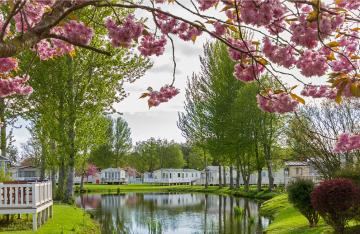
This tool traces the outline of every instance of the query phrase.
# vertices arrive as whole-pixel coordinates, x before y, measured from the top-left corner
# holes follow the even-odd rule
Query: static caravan
[[[120,168],[108,168],[101,171],[101,183],[114,183],[121,184],[126,183],[126,175],[125,170],[124,170]]]
[[[151,173],[144,173],[144,183],[148,183],[167,184],[192,184],[199,180],[201,176],[201,172],[193,169],[176,169],[168,168],[164,169],[164,168],[155,171]]]

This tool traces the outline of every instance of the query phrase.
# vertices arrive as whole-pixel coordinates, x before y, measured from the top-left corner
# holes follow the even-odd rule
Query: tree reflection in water
[[[259,215],[258,212],[260,206],[258,202],[243,198],[237,198],[219,195],[199,194],[153,193],[129,193],[121,195],[113,195],[83,194],[76,199],[77,206],[87,209],[101,225],[102,233],[107,234],[117,233],[142,234],[161,234],[159,233],[172,234],[202,233],[209,234],[215,233],[228,234],[253,234],[262,233],[264,228],[269,224],[269,220]],[[234,211],[235,206],[241,207],[244,211],[241,216],[235,216]]]

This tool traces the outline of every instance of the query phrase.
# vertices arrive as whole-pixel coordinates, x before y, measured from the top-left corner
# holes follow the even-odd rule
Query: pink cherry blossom
[[[281,27],[284,26],[284,16],[287,12],[287,8],[282,4],[280,0],[269,0],[265,1],[259,0],[253,0],[251,1],[241,1],[239,11],[241,12],[240,16],[242,21],[247,24],[251,24],[257,26],[266,26],[273,25],[269,28],[271,28],[273,33],[279,33],[285,30]]]
[[[16,69],[18,66],[18,60],[14,58],[9,57],[7,58],[0,58],[0,73],[6,73]]]
[[[174,97],[179,93],[179,90],[176,88],[175,87],[166,85],[159,90],[161,91],[152,91],[149,95],[148,103],[149,107],[157,106],[161,104],[162,103],[167,102]]]
[[[295,110],[299,103],[290,97],[290,95],[286,93],[283,93],[275,94],[270,91],[267,95],[262,95],[258,94],[257,97],[257,101],[258,105],[263,111],[273,113],[284,113],[291,112]]]
[[[201,11],[204,11],[216,5],[217,3],[218,5],[219,0],[197,0],[197,1],[199,4],[200,5],[199,8]]]
[[[28,81],[29,77],[28,75],[25,75],[22,77],[17,76],[13,78],[4,79],[0,79],[0,97],[7,97],[7,96],[16,94],[23,95],[27,95],[31,93],[32,92],[32,88],[29,86],[25,85],[26,81]]]
[[[140,52],[143,56],[149,56],[154,55],[159,56],[163,54],[165,49],[165,44],[166,46],[167,41],[164,35],[163,35],[158,39],[156,39],[154,35],[150,34],[145,36],[141,39],[140,45],[138,48]]]
[[[331,86],[323,85],[318,86],[312,85],[306,85],[303,90],[302,89],[301,95],[308,97],[317,98],[322,98],[335,99],[337,94],[337,90],[334,88],[329,87]]]
[[[123,47],[128,48],[130,47],[133,40],[137,40],[141,35],[143,31],[143,25],[140,23],[135,22],[135,18],[134,15],[129,14],[121,26],[117,25],[116,22],[111,19],[110,18],[106,20],[105,26],[107,27],[109,33],[108,35],[111,40],[112,45],[115,47]]]
[[[67,24],[64,25],[64,35],[73,42],[81,44],[88,45],[90,42],[93,36],[93,30],[85,25],[83,22],[78,22],[74,20],[70,20]]]
[[[360,1],[356,0],[339,0],[334,2],[340,7],[347,8],[347,9],[354,10],[359,9],[360,5]]]
[[[215,22],[213,25],[215,29],[215,32],[214,33],[218,36],[223,36],[226,32],[226,28],[223,24],[219,22]]]
[[[345,133],[344,133],[340,135],[339,136],[334,149],[334,152],[341,153],[360,149],[360,134],[356,135],[352,135]]]
[[[235,78],[241,81],[245,82],[249,82],[259,79],[259,74],[264,71],[264,67],[263,66],[258,64],[250,65],[244,65],[239,63],[235,65],[234,70],[234,74]]]
[[[298,61],[297,66],[301,71],[301,75],[302,74],[307,77],[316,76],[321,76],[325,74],[328,68],[327,61],[327,59],[323,54],[313,50],[307,50],[303,52]]]
[[[236,61],[243,59],[249,56],[249,53],[252,52],[252,53],[256,51],[255,46],[250,42],[252,41],[246,41],[231,39],[230,37],[229,42],[232,46],[236,48],[237,49],[234,49],[230,47],[229,46],[228,51],[230,58]]]
[[[268,37],[264,38],[264,44],[263,51],[266,57],[267,57],[273,62],[284,67],[289,68],[295,64],[296,64],[295,52],[293,48],[289,45],[287,46],[281,46],[273,45]]]

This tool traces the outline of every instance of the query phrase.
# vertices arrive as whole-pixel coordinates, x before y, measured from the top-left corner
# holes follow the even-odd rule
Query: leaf
[[[290,95],[292,98],[300,103],[305,104],[305,100],[301,97],[293,93],[290,93]]]
[[[358,27],[354,28],[352,28],[351,31],[355,31],[356,32],[360,31],[360,28]]]
[[[315,11],[310,12],[307,17],[307,21],[312,22],[316,21],[318,17],[318,13],[315,9]]]
[[[141,99],[147,97],[151,94],[148,93],[142,93],[142,95],[138,98]]]
[[[232,5],[227,5],[220,11],[222,12],[226,11],[232,8],[234,8],[234,6]]]
[[[262,58],[261,58],[257,60],[260,64],[264,66],[268,64],[268,61],[266,59]]]
[[[230,25],[228,28],[232,31],[236,33],[238,33],[239,32],[237,27],[233,26],[235,25]]]
[[[191,39],[194,44],[197,38],[197,36],[193,35],[191,38]]]
[[[350,86],[350,90],[352,94],[353,95],[357,97],[360,97],[360,90],[359,83],[352,83]]]
[[[331,41],[333,42],[329,42],[327,45],[327,46],[332,47],[336,47],[340,45],[339,42],[335,41]]]
[[[331,54],[327,56],[327,60],[332,61],[336,60],[335,55],[334,53],[329,53]]]

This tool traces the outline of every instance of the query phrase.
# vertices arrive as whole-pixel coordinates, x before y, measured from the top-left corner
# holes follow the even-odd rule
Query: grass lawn
[[[322,234],[333,233],[333,229],[329,226],[325,224],[323,220],[320,221],[317,227],[313,228],[309,228],[307,219],[303,216],[288,202],[287,195],[283,194],[264,202],[261,208],[261,214],[274,217],[273,221],[268,228],[266,233],[271,234]],[[358,232],[352,232],[355,233],[360,233]]]
[[[15,223],[10,226],[7,226],[3,224],[0,225],[0,234],[6,233],[11,234],[28,234],[32,233],[45,234],[65,234],[69,233],[84,234],[95,234],[100,233],[99,226],[91,219],[89,215],[85,213],[82,209],[73,206],[60,204],[55,204],[53,212],[53,218],[49,220],[35,232],[31,231],[32,226],[31,221],[31,216],[29,220],[25,220],[26,215],[23,215],[23,219],[19,220],[15,219]],[[28,229],[25,231],[10,231],[16,229]]]
[[[279,194],[275,192],[261,191],[263,192],[257,192],[255,187],[251,188],[249,192],[245,192],[243,188],[237,189],[231,189],[228,187],[220,188],[217,186],[210,186],[206,189],[202,186],[178,185],[172,185],[168,186],[156,185],[145,184],[135,185],[103,185],[85,184],[84,188],[86,192],[107,192],[114,193],[129,192],[129,191],[144,192],[194,192],[211,193],[229,195],[254,198],[261,199],[269,199]],[[79,191],[79,186],[77,186],[75,191]]]

